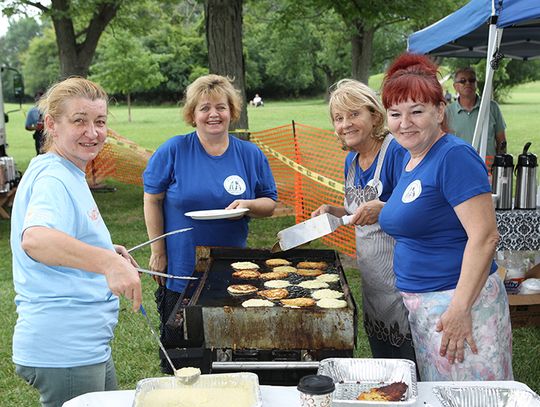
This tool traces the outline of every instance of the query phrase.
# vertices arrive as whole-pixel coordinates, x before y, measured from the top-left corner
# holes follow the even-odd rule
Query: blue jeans
[[[114,363],[112,357],[107,361],[102,363],[86,366],[67,368],[44,368],[23,366],[15,364],[15,371],[20,376],[30,385],[37,389],[40,394],[40,401],[43,407],[61,407],[63,403],[77,396],[90,392],[117,390],[117,381]]]

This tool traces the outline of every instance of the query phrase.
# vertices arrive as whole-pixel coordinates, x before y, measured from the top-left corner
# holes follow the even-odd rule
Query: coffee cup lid
[[[335,390],[335,385],[332,378],[324,375],[309,375],[301,378],[297,388],[300,392],[308,394],[312,394],[317,395],[330,393]]]

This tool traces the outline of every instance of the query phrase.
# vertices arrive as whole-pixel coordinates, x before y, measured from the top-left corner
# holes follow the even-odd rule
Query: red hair
[[[382,87],[382,103],[386,109],[393,105],[410,100],[415,102],[428,103],[438,106],[442,103],[446,104],[442,87],[437,78],[438,66],[430,59],[426,56],[417,54],[408,53],[404,53],[395,60],[388,69],[385,75]],[[447,131],[446,114],[441,126],[443,131]]]

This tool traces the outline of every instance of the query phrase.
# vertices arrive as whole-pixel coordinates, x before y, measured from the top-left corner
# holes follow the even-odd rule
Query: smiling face
[[[351,149],[356,150],[373,141],[372,134],[373,133],[375,124],[373,115],[366,107],[360,107],[359,109],[351,111],[342,111],[336,108],[332,113],[332,118],[335,131],[338,136],[347,147]]]
[[[50,115],[46,115],[45,122],[48,132],[52,135],[53,144],[50,150],[74,163],[79,168],[84,171],[88,161],[94,159],[103,147],[107,134],[107,102],[102,99],[91,100],[83,97],[72,97],[63,102],[64,108],[59,116],[55,118]]]
[[[195,107],[194,114],[195,127],[196,127],[198,134],[204,137],[221,136],[227,135],[231,117],[230,107],[226,96],[220,97],[202,97]]]
[[[443,134],[441,127],[444,117],[444,102],[437,106],[430,103],[424,103],[408,100],[407,102],[403,102],[392,105],[387,110],[387,120],[389,129],[399,143],[405,148],[410,151],[412,156],[418,156],[426,153],[429,149]]]

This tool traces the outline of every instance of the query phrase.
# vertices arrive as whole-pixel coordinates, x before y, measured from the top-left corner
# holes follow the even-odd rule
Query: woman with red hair
[[[396,139],[408,152],[404,158],[404,171],[390,198],[381,212],[380,223],[384,231],[395,238],[394,269],[397,287],[409,312],[409,319],[420,375],[424,381],[465,380],[513,380],[511,359],[512,351],[510,318],[506,293],[493,259],[498,240],[498,235],[487,169],[481,158],[470,145],[453,135],[447,133],[444,93],[437,77],[437,66],[425,56],[404,53],[391,65],[385,76],[382,89],[382,102],[387,111],[388,127]]]

